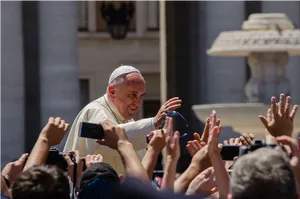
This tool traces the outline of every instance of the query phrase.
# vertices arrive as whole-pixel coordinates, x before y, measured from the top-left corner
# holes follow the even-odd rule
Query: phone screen
[[[234,145],[223,145],[221,152],[222,153],[220,153],[223,160],[233,160],[235,156],[236,157],[239,156],[239,152],[240,146]]]
[[[104,131],[103,127],[99,124],[90,123],[86,122],[81,122],[80,125],[79,136],[81,137],[95,139],[103,139],[104,137]]]

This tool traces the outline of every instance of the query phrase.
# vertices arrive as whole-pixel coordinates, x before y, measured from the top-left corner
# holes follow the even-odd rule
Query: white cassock
[[[133,119],[128,121],[123,118],[118,111],[115,106],[111,103],[106,94],[90,103],[82,109],[75,119],[71,128],[64,148],[64,153],[73,150],[77,150],[80,152],[81,158],[89,154],[101,154],[105,162],[111,165],[117,172],[122,173],[124,172],[124,168],[118,153],[116,151],[104,146],[97,144],[94,139],[83,138],[78,136],[80,122],[100,123],[106,121],[125,129],[129,140],[133,145],[139,156],[141,159],[145,153],[145,149],[147,145],[146,140],[146,135],[150,133],[153,130],[155,130],[154,122],[154,118],[140,119],[142,120],[134,121]]]

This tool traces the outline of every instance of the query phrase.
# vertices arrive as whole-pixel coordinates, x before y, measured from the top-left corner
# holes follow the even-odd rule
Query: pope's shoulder
[[[94,109],[103,109],[103,106],[105,102],[105,101],[103,96],[91,102],[85,106],[82,110],[83,111]]]

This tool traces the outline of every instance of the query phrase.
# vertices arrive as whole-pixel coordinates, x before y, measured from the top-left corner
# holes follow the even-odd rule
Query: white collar
[[[107,104],[112,112],[112,113],[116,118],[118,121],[119,123],[121,120],[121,123],[126,123],[131,121],[133,120],[127,120],[120,114],[118,110],[110,100],[107,95],[106,93],[104,96],[105,100],[107,103]]]

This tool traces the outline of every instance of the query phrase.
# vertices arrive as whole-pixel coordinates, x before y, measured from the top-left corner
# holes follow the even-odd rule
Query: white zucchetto
[[[139,73],[141,72],[137,69],[131,66],[127,65],[121,65],[121,66],[115,69],[110,76],[108,83],[109,84],[110,84],[117,78],[123,75],[133,73]]]

